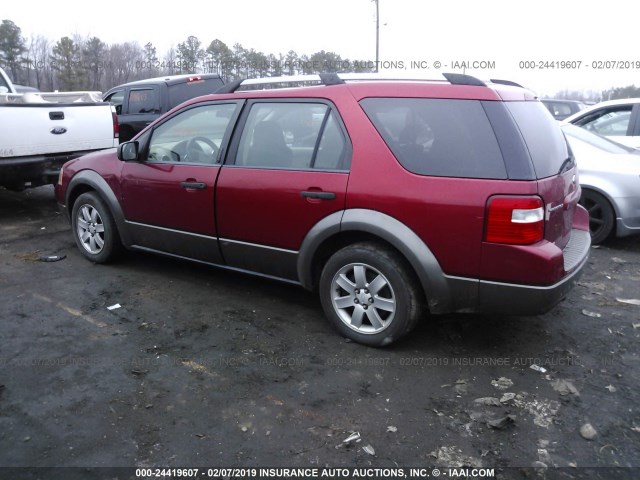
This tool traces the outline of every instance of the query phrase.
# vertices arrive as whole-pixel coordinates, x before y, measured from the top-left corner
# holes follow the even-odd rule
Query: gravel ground
[[[426,319],[408,339],[381,350],[344,341],[325,320],[316,296],[296,287],[160,257],[131,252],[112,266],[92,265],[75,248],[68,223],[55,204],[51,186],[17,193],[0,190],[0,467],[490,467],[501,478],[640,478],[640,287],[640,238],[618,239],[594,249],[579,286],[553,311],[537,318],[456,315]],[[59,262],[43,262],[41,256],[67,256]]]

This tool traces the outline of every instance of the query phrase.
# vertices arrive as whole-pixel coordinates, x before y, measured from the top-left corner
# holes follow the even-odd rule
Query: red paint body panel
[[[298,250],[305,236],[314,224],[330,214],[344,209],[346,192],[349,175],[345,173],[281,170],[272,169],[227,167],[222,169],[218,180],[216,196],[216,208],[218,231],[221,238],[287,249]],[[302,191],[322,191],[335,193],[336,198],[332,200],[310,199],[301,197]]]
[[[127,162],[122,169],[121,182],[121,202],[126,219],[130,221],[166,228],[211,236],[216,236],[214,217],[214,193],[216,178],[219,170],[219,166],[187,165]],[[207,184],[205,189],[188,189],[181,186],[181,182],[201,182]]]

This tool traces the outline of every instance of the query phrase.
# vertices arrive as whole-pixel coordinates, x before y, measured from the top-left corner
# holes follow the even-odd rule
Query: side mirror
[[[9,91],[8,87],[2,86],[0,86],[0,94],[9,93]]]
[[[139,149],[139,145],[137,141],[129,141],[131,142],[126,142],[119,145],[117,151],[117,156],[119,160],[126,161],[134,161],[138,159]]]

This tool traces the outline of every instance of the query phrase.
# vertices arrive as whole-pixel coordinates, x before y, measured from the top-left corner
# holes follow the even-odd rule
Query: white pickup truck
[[[72,92],[50,93],[34,92],[18,93],[5,72],[0,68],[0,186],[15,190],[55,183],[61,166],[67,161],[90,152],[118,146],[118,123],[115,109],[111,104],[101,102],[101,92]]]

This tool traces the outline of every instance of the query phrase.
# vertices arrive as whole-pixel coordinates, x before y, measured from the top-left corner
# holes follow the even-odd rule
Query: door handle
[[[306,198],[315,199],[332,200],[336,199],[336,195],[334,192],[314,191],[301,191],[301,197]]]
[[[206,189],[206,183],[202,182],[199,182],[185,181],[180,183],[181,187],[185,188],[186,189],[197,189],[201,190]]]

